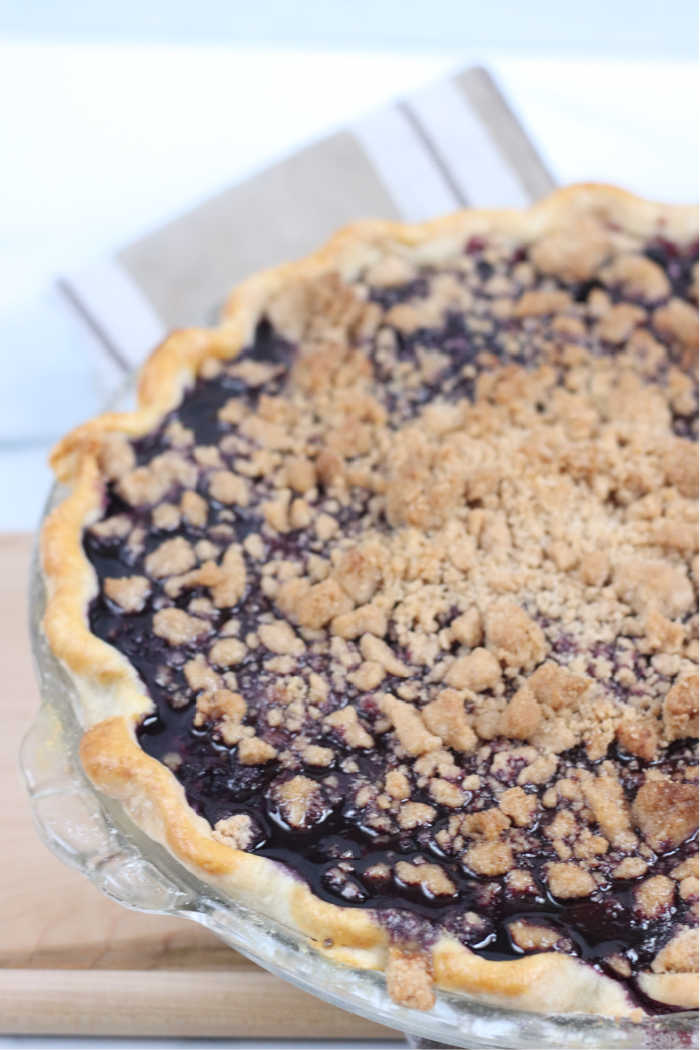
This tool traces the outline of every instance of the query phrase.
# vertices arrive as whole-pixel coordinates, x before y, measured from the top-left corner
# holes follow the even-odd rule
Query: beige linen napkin
[[[117,367],[127,372],[138,365],[172,327],[214,322],[220,304],[235,283],[257,269],[303,255],[325,240],[338,227],[359,218],[374,217],[418,221],[465,206],[521,206],[548,193],[555,186],[550,173],[490,74],[483,68],[470,68],[455,76],[435,83],[402,100],[369,114],[353,125],[303,149],[270,168],[229,188],[119,251],[116,256],[61,278],[60,285],[70,302],[97,335]]]

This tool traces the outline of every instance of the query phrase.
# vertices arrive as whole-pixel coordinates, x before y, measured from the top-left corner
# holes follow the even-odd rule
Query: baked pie
[[[530,1010],[640,1017],[697,1004],[697,415],[697,225],[695,209],[646,203],[611,187],[581,185],[564,190],[526,211],[469,211],[418,226],[367,221],[342,231],[314,256],[253,277],[232,294],[218,328],[178,331],[155,351],[142,373],[137,411],[92,419],[60,441],[51,461],[68,494],[43,527],[42,550],[48,593],[45,634],[79,687],[83,767],[96,786],[123,802],[139,826],[219,890],[302,931],[319,952],[344,965],[384,970],[392,997],[419,1010],[432,1007],[435,986]]]

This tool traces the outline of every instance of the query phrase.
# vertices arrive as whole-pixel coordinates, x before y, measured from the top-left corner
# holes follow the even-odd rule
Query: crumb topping
[[[438,267],[387,254],[348,283],[335,274],[288,286],[274,297],[251,345],[234,362],[208,362],[196,384],[157,432],[133,442],[112,438],[104,446],[105,514],[86,530],[86,547],[101,583],[90,611],[93,630],[127,653],[155,702],[139,733],[142,746],[167,762],[218,839],[240,849],[284,849],[319,894],[350,906],[395,899],[429,912],[464,943],[514,953],[549,950],[578,952],[615,913],[617,949],[604,964],[625,980],[641,969],[670,973],[687,964],[687,933],[697,914],[697,872],[684,867],[697,824],[697,481],[695,379],[689,363],[697,345],[692,246],[638,242],[591,217],[573,229],[521,245],[501,236],[472,242]],[[388,974],[416,1003],[427,1001],[430,980],[421,955],[396,948]],[[512,901],[530,917],[513,919]]]
[[[103,586],[105,595],[119,607],[124,613],[133,613],[142,611],[151,591],[151,582],[145,577],[136,575],[127,577],[105,578]]]
[[[386,970],[387,986],[389,993],[394,1000],[414,1009],[427,1010],[434,1006],[435,998],[432,977],[424,953],[418,951],[410,952],[401,947],[394,947],[390,950]]]
[[[254,832],[252,822],[248,815],[240,813],[227,818],[222,819],[217,822],[214,829],[214,837],[219,841],[236,849],[245,850],[254,844]]]

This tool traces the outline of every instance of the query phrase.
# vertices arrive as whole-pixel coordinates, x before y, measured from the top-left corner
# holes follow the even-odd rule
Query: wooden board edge
[[[209,972],[115,971],[4,969],[0,979],[0,1031],[9,1035],[80,1035],[85,1036],[303,1038],[401,1039],[398,1033],[326,1003],[262,971]]]

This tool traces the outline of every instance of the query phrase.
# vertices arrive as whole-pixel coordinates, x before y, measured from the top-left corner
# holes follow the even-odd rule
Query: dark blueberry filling
[[[335,904],[375,909],[393,937],[428,945],[441,925],[475,951],[491,959],[515,958],[523,954],[508,932],[513,920],[531,920],[561,933],[557,948],[582,958],[620,980],[607,961],[614,953],[626,958],[634,974],[645,969],[679,924],[693,924],[689,906],[679,898],[654,919],[639,916],[633,890],[642,879],[620,881],[611,874],[623,855],[612,848],[599,869],[605,880],[587,899],[556,900],[548,890],[543,866],[558,859],[550,842],[540,835],[537,849],[518,855],[518,867],[529,872],[533,882],[528,890],[513,891],[506,876],[485,879],[442,850],[435,837],[451,813],[440,805],[434,826],[388,834],[366,825],[351,799],[358,774],[341,771],[342,759],[352,757],[366,780],[381,778],[386,768],[385,737],[377,735],[376,749],[369,754],[342,746],[319,725],[312,743],[333,746],[335,759],[331,768],[304,767],[303,774],[320,784],[322,801],[302,830],[291,828],[275,805],[273,789],[281,773],[276,764],[245,765],[205,727],[195,729],[182,667],[199,650],[196,643],[173,650],[151,630],[159,599],[150,599],[142,612],[125,615],[101,591],[89,609],[91,631],[120,650],[135,667],[156,707],[139,728],[138,738],[145,752],[158,759],[178,755],[176,774],[193,809],[213,824],[236,813],[248,814],[256,831],[253,851],[283,864],[303,877],[319,897]],[[516,351],[503,349],[502,334],[522,330],[522,322],[488,320],[475,335],[460,314],[448,314],[441,328],[421,328],[407,336],[395,331],[396,356],[385,360],[375,346],[369,353],[377,385],[393,421],[402,422],[434,398],[472,399],[480,372],[498,362],[533,367],[539,363],[538,352],[521,339]],[[138,463],[145,464],[168,448],[164,431],[174,418],[194,432],[197,444],[213,445],[230,429],[218,421],[218,410],[234,396],[254,407],[260,394],[279,394],[296,350],[263,322],[242,358],[281,366],[279,376],[258,390],[231,376],[200,379],[158,431],[134,443]],[[290,734],[282,727],[271,732],[265,721],[271,677],[259,651],[250,651],[236,671],[238,686],[248,705],[248,719],[278,750],[290,745]],[[145,572],[144,559],[166,536],[148,528],[144,549],[134,556],[123,541],[100,539],[87,531],[84,547],[99,579]],[[210,499],[206,530],[182,523],[166,537],[181,536],[194,544],[220,522],[232,526],[239,542],[260,524],[257,503],[234,513]],[[418,886],[402,884],[392,872],[394,864],[401,859],[439,863],[456,888],[450,896],[433,897]],[[240,620],[242,636],[255,629],[261,614],[275,609],[261,589],[259,568],[249,563],[247,592],[235,608],[217,611],[214,632],[233,614]],[[661,240],[648,246],[645,254],[664,267],[678,294],[686,294],[694,255]],[[423,351],[440,352],[446,361],[428,381],[404,388],[392,383],[391,362],[415,363]],[[370,298],[386,309],[426,294],[427,280],[421,277],[400,288],[370,290]],[[350,696],[370,726],[380,715],[372,696],[346,684],[342,696],[331,691],[327,705],[332,711]],[[631,799],[643,779],[642,762],[611,745],[607,758],[624,767],[624,791]],[[306,549],[314,542],[304,529],[283,533],[268,542],[269,557]],[[652,860],[644,876],[667,873],[697,848],[694,839]],[[659,770],[670,776],[693,756],[690,741],[671,746],[658,761]],[[553,651],[564,665],[577,648],[573,637],[542,620]],[[126,505],[110,485],[103,515],[128,514],[134,524],[147,524],[147,515]],[[573,768],[597,769],[580,749],[561,754],[552,782]],[[367,498],[359,497],[338,515],[343,532],[350,533],[367,511]],[[299,670],[305,661],[321,676],[329,669],[323,653],[298,657]],[[493,795],[483,788],[466,801],[479,810],[495,804]],[[474,754],[457,756],[464,776],[482,771]],[[591,651],[591,661],[602,656],[618,667],[615,645]],[[501,773],[504,783],[515,784],[521,767],[514,762]],[[479,280],[488,282],[494,267],[485,259],[477,260]],[[637,654],[633,671],[643,677],[650,657]],[[468,254],[479,255],[486,245],[477,237],[465,247]],[[574,299],[585,302],[595,284],[578,287]],[[675,432],[690,436],[692,423],[678,418]],[[189,591],[175,602],[182,607],[205,591]],[[491,744],[493,756],[510,745],[498,738]],[[610,690],[632,690],[611,677]],[[401,683],[389,677],[382,686],[387,692]],[[413,801],[436,802],[414,793]]]
[[[231,397],[241,397],[254,407],[260,393],[260,389],[250,387],[239,378],[223,374],[215,380],[198,381],[195,388],[184,397],[176,412],[169,415],[161,428],[134,443],[138,464],[147,463],[167,446],[164,439],[164,429],[173,418],[177,418],[182,425],[192,430],[197,444],[202,445],[215,444],[225,430],[218,420],[217,412]],[[279,392],[283,372],[289,365],[293,348],[273,330],[268,321],[262,321],[256,330],[254,343],[239,354],[238,361],[252,360],[277,366],[281,369],[280,379],[269,381],[265,386],[265,392],[271,395]]]
[[[403,284],[382,288],[373,288],[370,292],[370,300],[377,303],[386,310],[398,304],[426,296],[428,292],[428,281],[424,278],[417,279]]]
[[[660,266],[665,272],[671,284],[674,295],[683,298],[687,298],[691,287],[693,266],[698,262],[698,241],[686,246],[681,246],[660,236],[646,246],[645,255]]]

